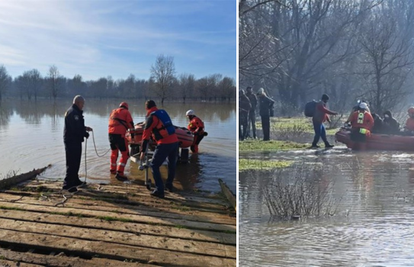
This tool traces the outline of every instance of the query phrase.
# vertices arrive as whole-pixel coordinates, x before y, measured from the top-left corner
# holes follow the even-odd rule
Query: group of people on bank
[[[251,138],[256,139],[256,109],[258,108],[261,119],[263,134],[263,140],[266,141],[270,140],[270,117],[273,116],[273,110],[274,100],[268,97],[264,89],[260,88],[255,95],[253,91],[252,87],[248,86],[245,93],[244,89],[239,91],[239,139],[243,140],[247,138]],[[250,136],[250,127],[252,130],[252,136]]]
[[[400,130],[400,126],[396,119],[392,115],[392,113],[388,110],[383,113],[383,117],[375,113],[371,113],[368,103],[362,100],[358,102],[356,106],[354,106],[345,124],[351,130],[350,139],[358,144],[358,149],[364,150],[366,145],[366,140],[372,133],[383,134],[412,135],[414,132],[414,107],[410,107],[408,110],[408,118],[402,131]],[[329,115],[335,115],[338,113],[327,109],[326,104],[329,99],[329,95],[323,94],[320,101],[317,102],[314,114],[312,118],[315,134],[311,149],[312,148],[318,148],[317,143],[321,137],[324,142],[326,148],[334,147],[327,141],[325,129],[323,123],[326,121],[330,122]]]
[[[152,196],[164,198],[164,187],[172,193],[179,146],[179,140],[175,132],[175,128],[167,112],[162,109],[158,109],[153,99],[145,101],[146,119],[140,149],[140,160],[144,160],[150,139],[156,141],[156,147],[150,165],[156,188],[151,194]],[[78,174],[81,160],[82,146],[83,139],[89,137],[89,132],[93,130],[91,127],[85,126],[83,114],[83,109],[85,101],[82,96],[76,95],[73,101],[73,105],[65,112],[64,139],[66,159],[66,173],[62,189],[67,190],[72,193],[77,191],[77,187],[81,187],[86,184],[79,179]],[[129,180],[124,173],[125,167],[129,158],[129,150],[127,141],[125,135],[129,129],[134,129],[134,124],[127,102],[121,102],[118,108],[114,109],[109,116],[108,130],[108,134],[111,152],[110,161],[110,173],[115,175],[115,178],[121,181]],[[200,142],[206,134],[204,130],[204,124],[202,120],[196,116],[194,110],[189,110],[185,113],[189,120],[188,129],[194,134],[194,139],[191,149],[193,153],[198,153],[198,146]],[[159,168],[168,157],[168,176],[164,186]],[[119,153],[122,155],[118,164],[117,163]]]

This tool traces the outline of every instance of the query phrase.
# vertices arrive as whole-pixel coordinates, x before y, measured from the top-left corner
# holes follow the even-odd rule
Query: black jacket
[[[258,100],[257,99],[256,95],[255,95],[252,93],[246,93],[246,95],[249,99],[251,104],[251,107],[250,112],[255,112],[257,105]]]
[[[89,137],[89,133],[86,131],[84,122],[83,111],[78,108],[74,103],[66,112],[65,114],[64,135],[64,143],[80,143],[84,141],[84,137]]]
[[[264,95],[260,95],[258,98],[259,106],[260,116],[270,116],[270,109],[272,109],[273,108],[274,100]]]

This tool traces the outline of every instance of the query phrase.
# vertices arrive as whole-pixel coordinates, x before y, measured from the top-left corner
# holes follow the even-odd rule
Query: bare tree
[[[161,105],[163,105],[164,101],[167,97],[168,92],[175,78],[175,70],[174,61],[173,57],[169,56],[159,55],[156,60],[155,65],[151,67],[151,80],[153,80],[154,90],[157,96],[161,98]]]
[[[405,6],[406,17],[407,21],[401,21],[401,17],[399,17],[401,11],[394,8],[394,4],[401,1],[390,2],[382,4],[379,8],[374,10],[370,20],[365,23],[361,36],[360,41],[364,53],[361,59],[362,75],[365,81],[367,99],[371,102],[373,111],[380,113],[396,106],[408,96],[409,92],[405,84],[408,76],[411,72],[411,67],[414,63],[412,38],[414,37],[412,26],[414,22],[414,5]]]
[[[183,100],[183,103],[185,103],[186,99],[189,97],[191,97],[191,93],[194,91],[195,85],[195,79],[194,75],[190,74],[181,74],[179,80],[179,86],[181,89],[181,96]]]
[[[60,76],[58,69],[55,65],[52,65],[49,69],[49,76],[48,78],[49,82],[49,86],[51,93],[51,95],[55,100],[57,97],[60,85],[59,82],[61,77]]]
[[[2,97],[5,93],[9,85],[10,85],[11,79],[7,72],[6,67],[5,69],[4,65],[0,65],[0,102],[2,99]]]
[[[221,96],[222,100],[226,100],[226,98],[229,103],[231,100],[236,98],[236,89],[235,85],[234,80],[228,77],[225,77],[219,82],[218,87],[221,93]]]

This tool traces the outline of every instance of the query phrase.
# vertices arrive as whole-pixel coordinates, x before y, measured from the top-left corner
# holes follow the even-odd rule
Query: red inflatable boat
[[[371,134],[371,136],[366,139],[366,148],[370,150],[389,150],[410,151],[414,151],[414,136],[395,135],[383,134]],[[339,142],[343,143],[349,148],[354,149],[355,143],[351,140],[350,135],[350,129],[341,128],[335,135],[335,139]]]
[[[192,133],[187,129],[183,127],[173,126],[175,127],[175,131],[178,137],[180,144],[180,148],[187,148],[191,146],[193,142],[194,137]],[[140,145],[141,143],[144,125],[144,124],[140,123],[135,125],[135,129],[126,133],[125,137],[130,145]],[[133,134],[134,138],[131,137],[131,134]]]

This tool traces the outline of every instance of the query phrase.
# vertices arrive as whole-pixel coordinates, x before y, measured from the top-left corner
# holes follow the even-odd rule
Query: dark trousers
[[[327,145],[330,143],[327,140],[326,135],[326,131],[324,126],[323,123],[313,121],[313,125],[315,134],[314,139],[312,143],[312,146],[316,146],[319,141],[320,138],[322,138],[322,139],[326,146]]]
[[[247,111],[244,111],[239,113],[239,138],[240,140],[244,140],[246,138],[248,123],[248,115]]]
[[[263,131],[263,140],[266,141],[270,140],[270,116],[268,115],[264,115],[266,116],[261,116],[262,127]]]
[[[82,143],[80,142],[78,143],[65,143],[66,165],[66,175],[65,177],[63,186],[74,186],[79,180],[78,172],[80,167],[82,150]]]
[[[172,185],[175,174],[178,151],[179,145],[177,141],[176,143],[166,144],[161,144],[156,147],[151,163],[151,168],[156,187],[156,191],[157,190],[162,193],[164,192],[164,184],[162,180],[160,171],[160,167],[168,156],[168,177],[166,181],[166,185]]]
[[[248,121],[247,131],[246,136],[249,136],[250,134],[250,126],[251,124],[252,132],[252,137],[255,138],[256,138],[256,127],[255,123],[256,119],[255,111],[254,110],[249,112]]]

